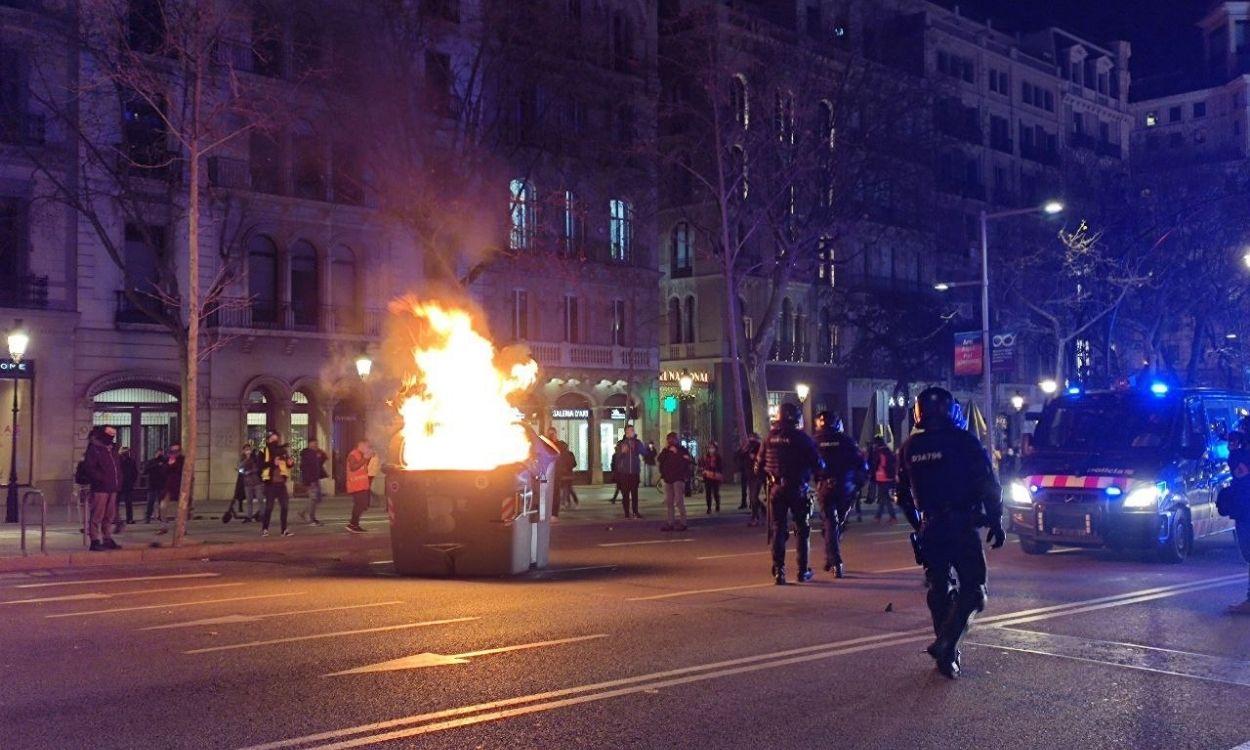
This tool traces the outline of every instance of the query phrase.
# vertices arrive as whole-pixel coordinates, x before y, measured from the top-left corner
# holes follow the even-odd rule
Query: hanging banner
[[[1014,376],[1016,369],[1017,333],[1013,331],[1003,331],[991,335],[991,372]]]
[[[978,376],[982,374],[984,365],[984,356],[980,330],[971,332],[958,332],[954,334],[954,376]]]

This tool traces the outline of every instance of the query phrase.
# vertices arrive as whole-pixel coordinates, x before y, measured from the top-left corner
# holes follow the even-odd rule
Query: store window
[[[117,445],[130,447],[137,461],[145,461],[170,445],[180,441],[180,420],[179,399],[175,392],[162,386],[139,384],[110,389],[97,394],[93,399],[93,426],[112,425],[118,432]]]
[[[602,469],[605,473],[605,480],[609,479],[607,473],[612,471],[612,459],[615,452],[615,446],[624,436],[624,428],[629,422],[629,403],[627,394],[620,393],[609,396],[605,401],[605,406],[601,409],[599,424],[600,445],[599,456]]]
[[[556,431],[558,438],[568,444],[569,448],[575,459],[575,476],[584,480],[588,476],[590,452],[591,404],[587,398],[579,394],[571,393],[559,397],[551,411],[551,424]]]
[[[263,445],[269,431],[273,430],[274,420],[274,400],[266,389],[255,389],[248,394],[247,407],[245,437],[249,441],[258,446]]]

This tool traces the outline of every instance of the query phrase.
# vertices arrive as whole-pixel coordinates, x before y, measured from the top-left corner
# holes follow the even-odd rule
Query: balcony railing
[[[260,303],[243,298],[222,298],[218,304],[218,309],[209,315],[205,327],[217,329],[239,329],[282,332],[295,331],[376,337],[381,333],[384,311],[371,309],[364,310],[338,306],[315,307]],[[155,322],[139,307],[134,304],[121,290],[116,295],[117,306],[114,319],[117,324],[149,324]]]
[[[48,276],[19,275],[0,279],[0,307],[28,309],[44,309],[48,307]]]
[[[245,161],[227,157],[215,156],[208,159],[208,172],[210,183],[217,187],[236,189],[248,189],[251,185],[251,177],[248,165]]]
[[[774,342],[769,358],[770,361],[783,362],[806,363],[810,361],[811,348],[809,343]]]
[[[658,351],[654,348],[610,346],[559,342],[528,342],[531,354],[541,367],[587,367],[592,368],[634,370],[653,372],[659,368]]]

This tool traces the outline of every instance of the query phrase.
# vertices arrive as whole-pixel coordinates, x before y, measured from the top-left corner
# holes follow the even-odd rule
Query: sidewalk
[[[137,521],[113,537],[123,549],[103,552],[89,552],[84,543],[80,520],[66,521],[66,507],[60,506],[49,508],[45,555],[39,552],[38,509],[28,505],[26,556],[21,553],[19,525],[0,523],[0,572],[202,558],[241,553],[289,554],[316,551],[363,551],[389,547],[390,539],[384,499],[378,497],[361,522],[367,534],[351,534],[343,528],[350,517],[351,499],[343,496],[326,498],[317,513],[325,526],[315,527],[299,519],[299,511],[307,508],[306,498],[292,498],[288,523],[295,536],[281,537],[276,508],[271,523],[271,537],[261,538],[259,523],[243,523],[237,519],[226,525],[221,521],[226,501],[200,501],[193,519],[188,521],[188,534],[179,547],[172,547],[172,532],[158,535],[159,523],[142,524],[142,506],[135,505]],[[620,505],[609,502],[615,488],[611,485],[575,486],[580,505],[560,512],[558,525],[593,525],[622,521]],[[640,489],[639,509],[645,520],[630,523],[661,523],[665,517],[662,493],[653,487]],[[739,490],[735,484],[723,487],[721,517],[738,514]],[[687,498],[687,512],[691,518],[703,517],[705,507],[702,495]]]

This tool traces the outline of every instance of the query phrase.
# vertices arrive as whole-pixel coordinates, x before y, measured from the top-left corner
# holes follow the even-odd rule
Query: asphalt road
[[[510,580],[421,580],[396,577],[384,551],[338,560],[332,552],[297,559],[274,557],[0,577],[1,747],[6,748],[800,748],[1193,748],[1229,750],[1250,741],[1250,620],[1222,612],[1245,593],[1247,571],[1228,538],[1206,543],[1182,566],[1068,550],[1026,558],[1013,543],[991,554],[990,602],[964,646],[964,677],[953,683],[937,675],[921,649],[930,637],[919,571],[911,562],[903,526],[852,525],[846,547],[850,577],[840,581],[820,572],[813,584],[772,586],[762,532],[735,515],[710,520],[699,516],[685,534],[662,534],[651,521],[556,528],[551,569]]]

